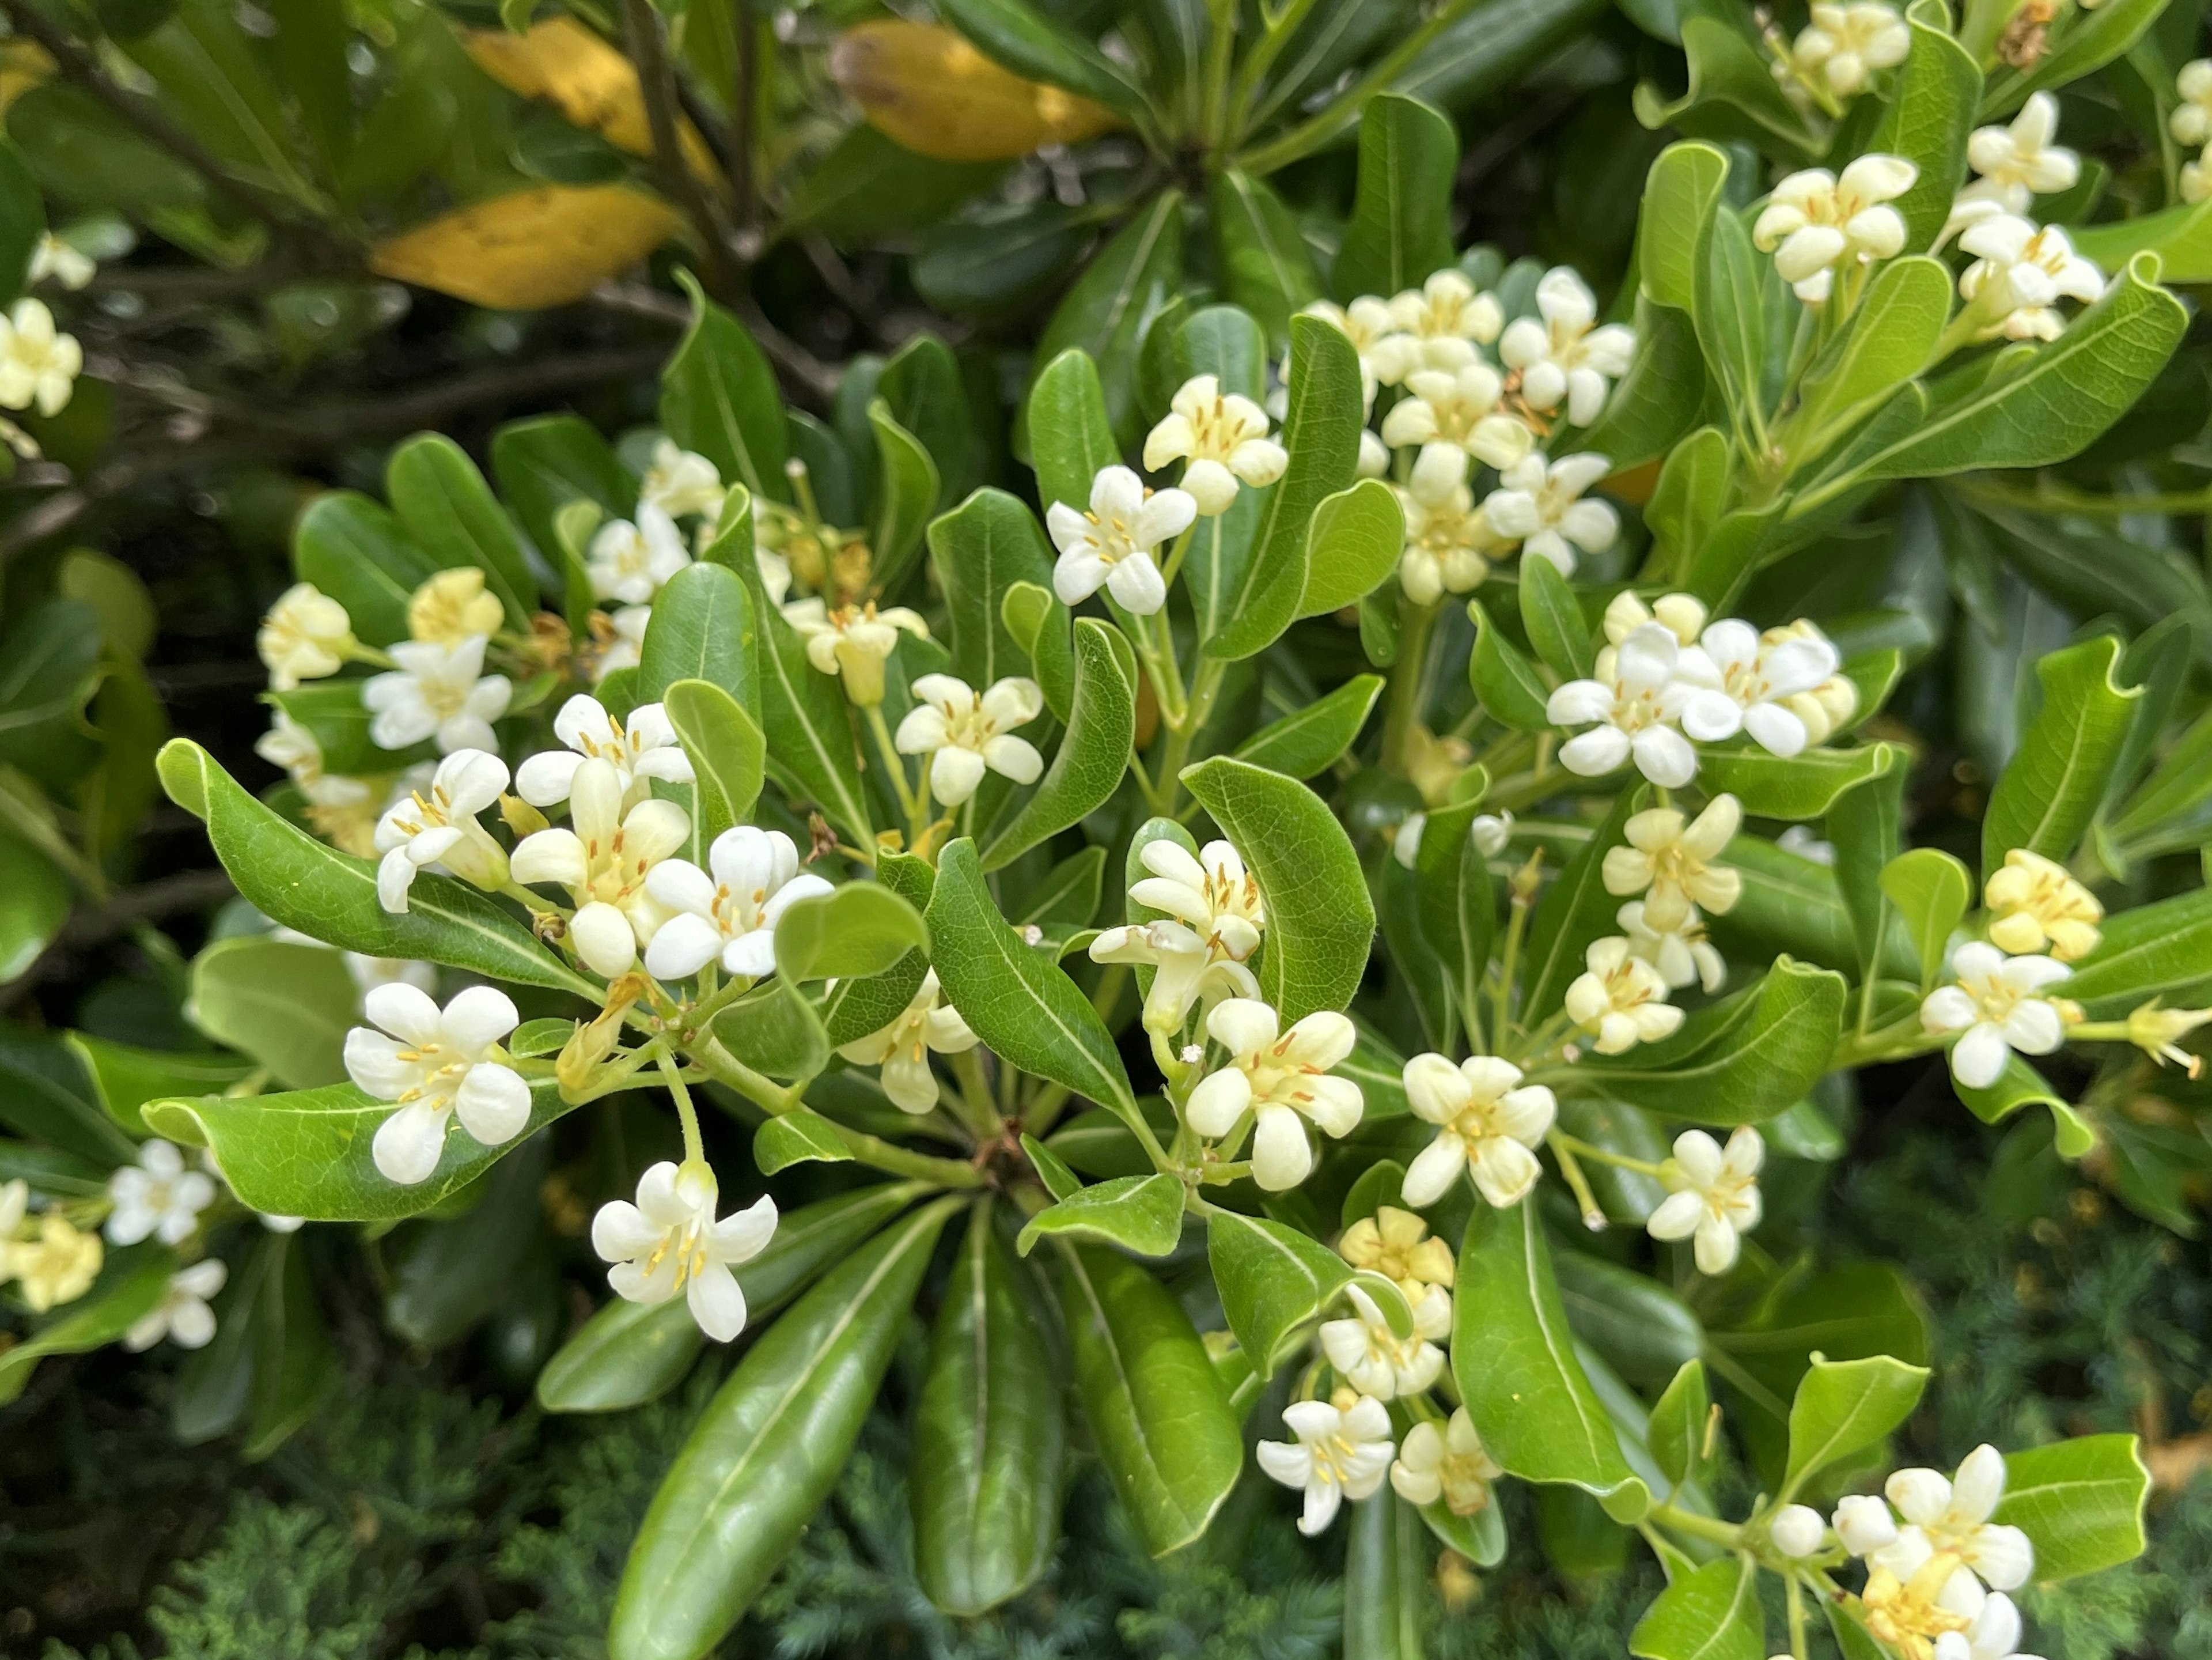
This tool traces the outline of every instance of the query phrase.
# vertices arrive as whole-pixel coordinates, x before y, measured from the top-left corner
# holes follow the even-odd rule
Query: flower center
[[[448,1107],[473,1061],[447,1043],[436,1042],[398,1051],[396,1059],[416,1068],[416,1080],[396,1098],[401,1105],[425,1100],[436,1110]]]
[[[696,1216],[666,1231],[642,1267],[649,1278],[672,1256],[676,1265],[674,1288],[682,1289],[688,1280],[701,1276],[709,1265],[705,1228],[701,1219]]]
[[[626,850],[627,827],[617,827],[604,846],[596,836],[586,841],[587,891],[592,897],[621,908],[628,905],[641,889],[650,866],[647,860]]]

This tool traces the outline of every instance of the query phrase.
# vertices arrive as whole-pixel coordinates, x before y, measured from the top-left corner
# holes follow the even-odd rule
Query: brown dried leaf
[[[478,305],[500,309],[537,309],[574,302],[605,280],[642,259],[679,228],[683,222],[675,210],[657,198],[622,185],[545,185],[481,202],[431,220],[384,242],[372,251],[371,266],[380,275],[437,290]]]
[[[949,28],[896,20],[881,20],[853,27],[838,38],[830,57],[831,75],[878,129],[902,146],[923,155],[952,162],[1018,158],[1043,145],[1081,142],[1120,125],[1113,112],[1089,99],[1014,76]]]

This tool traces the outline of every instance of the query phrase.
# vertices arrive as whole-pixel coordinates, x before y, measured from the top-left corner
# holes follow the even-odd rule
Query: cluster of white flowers
[[[1626,591],[1607,607],[1604,626],[1607,643],[1596,655],[1592,678],[1565,682],[1550,695],[1546,714],[1557,725],[1585,727],[1559,749],[1560,763],[1582,776],[1605,775],[1632,760],[1645,778],[1662,787],[1680,787],[1695,776],[1698,762],[1693,742],[1718,743],[1745,733],[1771,752],[1786,758],[1826,740],[1856,712],[1857,696],[1832,643],[1808,620],[1762,631],[1737,618],[1707,623],[1704,605],[1687,594],[1668,594],[1650,608]]]
[[[1852,274],[1901,252],[1908,233],[1901,215],[1889,204],[1909,191],[1918,178],[1915,164],[1894,155],[1869,154],[1853,160],[1838,174],[1824,168],[1805,169],[1788,175],[1777,185],[1753,227],[1754,246],[1774,255],[1778,271],[1806,304],[1822,304],[1831,298],[1838,273]]]
[[[1705,937],[1705,915],[1724,914],[1734,907],[1742,891],[1741,873],[1716,862],[1740,828],[1742,812],[1735,797],[1724,794],[1714,798],[1693,822],[1673,808],[1652,808],[1632,816],[1624,828],[1626,843],[1607,850],[1601,872],[1607,893],[1629,899],[1616,915],[1633,956],[1650,964],[1673,990],[1699,983],[1707,993],[1718,991],[1725,979],[1725,964]]]
[[[1851,99],[1866,89],[1872,74],[1903,64],[1911,48],[1911,33],[1904,18],[1895,9],[1877,0],[1853,0],[1852,3],[1814,3],[1808,25],[1787,46],[1769,42],[1775,57],[1771,71],[1784,92],[1800,103],[1825,102],[1832,107],[1838,100]]]
[[[2168,117],[2168,131],[2178,143],[2198,151],[2197,156],[2181,166],[2178,188],[2185,203],[2195,204],[2212,196],[2212,166],[2207,166],[2206,147],[2212,144],[2212,58],[2199,58],[2185,64],[2177,75],[2178,103]]]
[[[1987,939],[1959,944],[1948,960],[1953,982],[1936,988],[1922,1001],[1921,1021],[1929,1034],[1949,1040],[1949,1066],[1958,1083],[1970,1088],[1988,1088],[2001,1077],[2012,1053],[2044,1055],[2062,1047],[2069,1028],[2082,1020],[2081,1007],[2052,990],[2070,976],[2069,963],[2095,948],[2103,913],[2100,902],[2061,866],[2027,849],[2013,849],[1984,884],[1984,901],[1990,917]]]
[[[598,525],[585,551],[585,575],[594,598],[612,608],[594,613],[589,671],[596,685],[617,670],[638,666],[653,601],[667,582],[693,562],[695,549],[703,548],[718,529],[727,492],[714,462],[664,436],[658,440],[640,483],[638,503],[630,520],[611,519]],[[789,575],[775,555],[762,550],[757,557],[770,593],[780,599]],[[684,519],[694,524],[689,538],[677,522]]]
[[[1107,928],[1092,939],[1088,953],[1096,963],[1143,965],[1153,972],[1144,1005],[1144,1024],[1148,1031],[1170,1035],[1181,1032],[1193,1010],[1206,1013],[1224,998],[1258,999],[1261,994],[1248,964],[1263,939],[1267,919],[1258,885],[1227,841],[1210,842],[1195,855],[1173,840],[1147,842],[1139,858],[1149,875],[1131,886],[1130,897],[1139,905],[1165,914],[1158,920]]]

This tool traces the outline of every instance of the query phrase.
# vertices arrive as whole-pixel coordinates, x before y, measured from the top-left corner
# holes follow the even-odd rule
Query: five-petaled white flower
[[[2008,1470],[2002,1453],[1985,1443],[1967,1455],[1951,1480],[1932,1469],[1918,1468],[1894,1471],[1885,1482],[1885,1493],[1905,1522],[1895,1542],[1876,1552],[1872,1559],[1888,1566],[1902,1578],[1910,1578],[1910,1564],[1932,1551],[1953,1553],[1992,1590],[2007,1591],[2024,1585],[2033,1571],[2035,1554],[2030,1539],[2020,1528],[1990,1521],[2004,1493]]]
[[[805,640],[808,660],[817,672],[839,677],[848,701],[861,708],[880,706],[885,692],[885,663],[896,648],[901,631],[927,639],[928,625],[918,613],[902,605],[878,609],[872,601],[831,609],[823,599],[811,596],[783,605],[782,617]]]
[[[1702,670],[1699,679],[1717,679],[1699,648],[1683,648],[1671,629],[1656,622],[1638,626],[1612,652],[1608,675],[1566,682],[1550,693],[1547,718],[1557,725],[1588,727],[1560,747],[1560,763],[1578,775],[1595,776],[1611,772],[1632,758],[1644,777],[1665,787],[1680,787],[1695,775],[1698,763],[1694,749],[1675,725],[1698,685],[1678,676],[1682,669]]]
[[[685,450],[665,435],[658,441],[640,485],[640,501],[672,519],[697,514],[711,521],[720,514],[726,495],[715,463],[701,454]]]
[[[646,882],[654,867],[684,843],[690,834],[690,816],[673,802],[647,798],[625,808],[623,783],[614,766],[604,759],[584,759],[573,772],[569,800],[571,827],[554,827],[535,832],[520,842],[510,860],[513,879],[525,885],[554,882],[568,889],[577,908],[568,926],[579,958],[593,971],[610,979],[632,968],[640,946],[649,945],[667,914],[649,892]]]
[[[369,736],[379,747],[398,751],[434,737],[441,753],[449,754],[465,749],[496,750],[497,741],[491,723],[506,713],[514,689],[506,675],[482,673],[487,639],[479,634],[449,646],[434,642],[410,641],[394,643],[388,650],[398,668],[371,677],[362,686],[362,701],[373,715]]]
[[[1054,574],[1054,590],[1065,605],[1077,605],[1104,586],[1116,602],[1136,616],[1156,614],[1165,602],[1166,585],[1153,550],[1190,527],[1199,513],[1197,500],[1183,489],[1149,491],[1135,472],[1124,465],[1103,467],[1094,478],[1088,512],[1056,501],[1048,508],[1047,526],[1059,554]]]
[[[1297,1439],[1290,1443],[1261,1440],[1255,1450],[1257,1461],[1265,1474],[1286,1487],[1304,1489],[1304,1505],[1297,1528],[1309,1537],[1324,1531],[1334,1518],[1345,1498],[1363,1501],[1378,1491],[1389,1468],[1395,1450],[1388,1409],[1382,1402],[1363,1395],[1345,1409],[1319,1399],[1294,1402],[1285,1408],[1282,1419]]]
[[[1585,451],[1549,462],[1540,453],[1532,453],[1500,473],[1500,487],[1486,496],[1480,511],[1489,528],[1506,542],[1520,542],[1523,556],[1545,558],[1565,575],[1572,575],[1577,562],[1577,550],[1593,554],[1611,546],[1620,532],[1619,514],[1608,502],[1582,499],[1585,491],[1612,470],[1607,457]]]
[[[198,1214],[214,1201],[217,1190],[213,1178],[200,1171],[187,1169],[178,1148],[166,1140],[152,1140],[139,1148],[139,1163],[118,1167],[110,1177],[106,1191],[112,1207],[103,1230],[109,1242],[123,1247],[152,1237],[173,1248],[190,1237],[198,1225]]]
[[[1092,961],[1150,965],[1155,973],[1144,1005],[1146,1029],[1164,1033],[1180,1031],[1193,1007],[1206,1009],[1226,997],[1257,999],[1259,986],[1247,963],[1257,950],[1265,929],[1265,908],[1256,883],[1230,842],[1209,842],[1195,857],[1178,842],[1163,838],[1146,844],[1138,857],[1149,875],[1132,885],[1129,896],[1137,904],[1168,914],[1164,918],[1104,930],[1089,946]]]
[[[1958,1083],[1970,1088],[1988,1088],[2002,1074],[2012,1050],[2028,1055],[2046,1055],[2062,1047],[2068,1022],[2080,1018],[2077,1006],[2047,994],[2046,988],[2069,977],[2071,970],[2051,957],[2037,955],[2007,957],[1988,942],[1971,941],[1958,946],[1950,964],[1956,983],[1936,988],[1921,1004],[1922,1026],[1931,1035],[1956,1037],[1950,1049],[1950,1068]]]
[[[1625,826],[1626,844],[1607,849],[1601,870],[1606,891],[1617,897],[1644,896],[1643,921],[1656,932],[1670,933],[1692,919],[1698,909],[1723,915],[1735,905],[1743,887],[1740,871],[1717,864],[1742,822],[1740,802],[1731,794],[1716,796],[1693,822],[1674,808],[1651,808],[1631,816]]]
[[[688,1161],[682,1166],[664,1160],[647,1168],[639,1182],[635,1203],[617,1200],[604,1205],[594,1216],[591,1233],[594,1251],[611,1266],[610,1287],[626,1300],[647,1304],[663,1304],[683,1293],[695,1323],[709,1339],[726,1343],[740,1335],[747,1321],[747,1300],[731,1268],[757,1256],[770,1243],[779,1219],[774,1198],[764,1195],[748,1208],[717,1220],[718,1185],[712,1170],[702,1162]]]
[[[918,701],[900,722],[894,741],[899,753],[928,756],[927,780],[932,793],[944,806],[958,806],[970,799],[982,781],[987,768],[1019,784],[1034,783],[1042,771],[1042,758],[1033,745],[1011,732],[1036,720],[1044,708],[1042,690],[1035,681],[1023,677],[1005,677],[981,693],[951,674],[925,675],[912,684],[911,693]]]
[[[1565,997],[1565,1008],[1578,1026],[1594,1036],[1595,1050],[1608,1055],[1622,1053],[1641,1043],[1656,1042],[1670,1035],[1682,1024],[1684,1012],[1668,1004],[1668,986],[1654,966],[1633,954],[1626,938],[1610,935],[1591,944],[1585,953],[1586,971],[1570,984]]]
[[[1454,373],[1480,359],[1474,346],[1498,341],[1504,321],[1503,309],[1495,295],[1480,290],[1465,272],[1449,267],[1431,273],[1419,289],[1401,291],[1387,302],[1395,335],[1377,347],[1376,354],[1383,380],[1395,383],[1411,373],[1429,369]]]
[[[1653,1237],[1669,1241],[1692,1239],[1694,1260],[1700,1273],[1716,1276],[1729,1271],[1738,1258],[1741,1235],[1757,1226],[1763,1208],[1756,1179],[1765,1154],[1763,1140],[1756,1130],[1744,1125],[1732,1131],[1725,1149],[1704,1130],[1688,1130],[1676,1138],[1671,1157],[1661,1164],[1661,1179],[1670,1193],[1647,1219],[1647,1229]]]
[[[1790,173],[1778,185],[1753,228],[1755,246],[1775,254],[1778,271],[1803,302],[1818,304],[1829,299],[1837,268],[1865,265],[1896,255],[1904,246],[1907,229],[1901,216],[1887,204],[1910,189],[1918,174],[1913,163],[1893,155],[1866,155],[1850,162],[1838,176],[1820,167]]]
[[[2006,854],[2003,866],[1987,879],[1984,896],[1993,919],[1989,928],[1990,940],[2008,953],[2032,954],[2050,947],[2050,956],[2069,964],[2093,952],[2100,941],[2101,903],[2060,864],[2027,848],[2013,848]]]
[[[554,720],[554,733],[566,748],[544,751],[524,759],[514,775],[515,792],[524,801],[543,808],[568,800],[577,768],[586,759],[602,759],[613,768],[628,806],[649,794],[649,780],[690,783],[696,778],[693,767],[659,702],[634,708],[626,721],[617,721],[594,696],[576,693],[565,702]]]
[[[1596,325],[1597,301],[1588,286],[1571,267],[1551,268],[1538,283],[1535,297],[1540,318],[1521,318],[1506,326],[1498,346],[1502,362],[1518,374],[1519,398],[1529,408],[1547,414],[1565,404],[1567,421],[1576,426],[1590,426],[1602,410],[1611,384],[1629,368],[1635,345],[1634,330],[1622,324]]]
[[[180,1347],[190,1350],[204,1347],[214,1336],[217,1324],[210,1303],[227,1282],[228,1268],[221,1259],[207,1258],[172,1274],[156,1305],[127,1329],[123,1340],[125,1349],[137,1353],[149,1349],[166,1337]]]
[[[613,520],[601,526],[592,538],[585,569],[595,598],[631,605],[649,604],[662,586],[692,562],[692,556],[671,514],[649,501],[641,501],[635,521]]]
[[[70,402],[75,380],[82,369],[83,352],[76,337],[58,331],[51,310],[40,300],[25,296],[0,321],[0,407],[22,410],[34,406],[44,417],[57,415]]]
[[[1441,1238],[1430,1237],[1426,1223],[1419,1214],[1386,1203],[1370,1218],[1360,1218],[1345,1231],[1338,1244],[1339,1256],[1356,1268],[1371,1269],[1395,1283],[1414,1311],[1417,1323],[1439,1330],[1449,1330],[1452,1306],[1450,1291],[1455,1278],[1455,1264],[1449,1246]]]
[[[2080,161],[2076,153],[2055,144],[2059,113],[2057,100],[2047,92],[2033,93],[2008,125],[1990,125],[1973,131],[1966,145],[1969,163],[1978,177],[1959,193],[1959,203],[1989,201],[2015,215],[2026,214],[2034,195],[2053,193],[2070,188],[2079,179]]]
[[[379,1127],[372,1141],[374,1163],[385,1177],[402,1185],[417,1184],[434,1173],[442,1152],[449,1120],[456,1116],[469,1135],[487,1147],[502,1145],[522,1133],[532,1109],[529,1085],[503,1059],[497,1044],[519,1024],[519,1012],[506,994],[489,986],[473,986],[458,993],[441,1010],[430,996],[411,985],[389,984],[375,988],[363,999],[366,1018],[381,1031],[356,1026],[348,1033],[343,1061],[352,1081],[372,1098],[400,1104]]]
[[[476,750],[462,750],[441,760],[425,794],[418,791],[396,799],[375,825],[374,847],[382,855],[376,880],[380,901],[385,911],[403,915],[409,908],[409,891],[418,871],[428,866],[442,869],[488,891],[502,886],[509,874],[506,853],[477,821],[477,814],[497,801],[509,779],[507,767],[496,756]]]
[[[2063,333],[2065,324],[2055,303],[2061,297],[2090,304],[2101,295],[2106,283],[2097,265],[2075,252],[2064,232],[2055,226],[2039,228],[2024,219],[2000,214],[1969,226],[1959,239],[1962,250],[1979,257],[1960,274],[1960,295],[1987,320],[1983,334],[2019,340],[2052,340]]]
[[[659,980],[685,979],[717,960],[726,974],[759,978],[775,970],[775,931],[782,913],[799,899],[830,893],[833,885],[818,875],[800,871],[799,852],[789,836],[780,831],[738,825],[717,836],[708,851],[710,874],[686,860],[668,858],[653,866],[645,879],[647,894],[669,914],[652,937],[645,957],[647,971]]]
[[[1840,659],[1834,646],[1809,625],[1769,638],[1740,618],[1724,618],[1707,627],[1700,639],[1705,660],[1718,676],[1718,684],[1694,688],[1681,708],[1682,730],[1700,742],[1719,741],[1745,732],[1772,754],[1787,758],[1801,753],[1812,740],[1812,731],[1794,701],[1823,685],[1836,673]]]
[[[1856,0],[1856,4],[1814,3],[1810,9],[1811,25],[1799,33],[1790,52],[1796,70],[1808,79],[1817,76],[1834,96],[1848,98],[1864,89],[1870,72],[1903,64],[1911,47],[1910,28],[1897,10],[1875,0]]]
[[[1398,1338],[1381,1309],[1366,1292],[1355,1282],[1345,1288],[1354,1311],[1351,1316],[1322,1323],[1317,1335],[1324,1354],[1340,1377],[1364,1394],[1385,1401],[1425,1392],[1442,1373],[1445,1355],[1437,1341],[1450,1335],[1450,1299],[1424,1299],[1414,1310],[1414,1329],[1409,1337]]]
[[[1217,376],[1203,374],[1188,380],[1171,399],[1170,412],[1150,431],[1142,455],[1146,469],[1157,472],[1176,459],[1186,461],[1179,486],[1193,498],[1200,516],[1218,515],[1233,503],[1241,484],[1261,488],[1279,480],[1288,463],[1286,451],[1268,435],[1270,423],[1267,412],[1249,398],[1221,392]]]
[[[1542,1171],[1533,1149],[1540,1145],[1557,1116],[1555,1098],[1547,1086],[1522,1085],[1522,1070],[1496,1057],[1474,1055],[1455,1065],[1441,1054],[1415,1055],[1401,1069],[1409,1107],[1416,1116],[1439,1127],[1437,1135],[1407,1170],[1402,1191],[1406,1203],[1425,1207],[1444,1196],[1464,1170],[1486,1201],[1500,1209],[1516,1205],[1532,1189]]]
[[[1491,556],[1509,550],[1512,542],[1492,529],[1482,508],[1475,507],[1469,487],[1462,482],[1443,491],[1395,489],[1404,515],[1405,542],[1397,572],[1407,597],[1419,605],[1432,605],[1447,592],[1456,594],[1473,592],[1489,574]]]
[[[1496,369],[1478,360],[1456,371],[1422,368],[1406,376],[1407,394],[1386,414],[1380,434],[1385,444],[1394,447],[1419,447],[1410,482],[1414,489],[1431,498],[1441,496],[1467,478],[1469,456],[1499,470],[1511,467],[1530,453],[1534,436],[1525,423],[1499,410],[1504,385]]]
[[[287,589],[270,609],[256,634],[257,652],[270,672],[272,690],[291,690],[304,680],[329,677],[341,668],[356,643],[345,606],[308,583],[300,582]]]
[[[972,1049],[980,1040],[951,1004],[944,1000],[934,970],[931,970],[907,1007],[886,1026],[865,1037],[840,1047],[839,1055],[856,1064],[878,1066],[885,1096],[903,1110],[919,1116],[931,1112],[939,1098],[939,1085],[927,1058],[930,1053],[958,1054]]]
[[[1340,1139],[1358,1125],[1364,1105],[1361,1090],[1352,1080],[1328,1074],[1351,1053],[1358,1036],[1352,1022],[1342,1014],[1324,1011],[1309,1014],[1284,1032],[1275,1009],[1255,999],[1234,998],[1218,1003],[1206,1017],[1206,1033],[1230,1053],[1224,1064],[1200,1081],[1188,1098],[1185,1114],[1193,1129],[1212,1140],[1235,1133],[1249,1112],[1255,1120],[1251,1165],[1254,1181],[1265,1190],[1279,1191],[1298,1185],[1312,1170],[1313,1154],[1300,1116],[1310,1118],[1326,1133]]]
[[[1407,1432],[1389,1475],[1397,1495],[1419,1507],[1443,1499],[1452,1514],[1463,1517],[1476,1514],[1492,1504],[1493,1483],[1505,1473],[1486,1450],[1465,1408],[1458,1407],[1443,1429],[1429,1420],[1416,1422]]]
[[[1651,965],[1672,990],[1698,984],[1709,994],[1718,991],[1726,982],[1726,962],[1709,939],[1703,919],[1694,909],[1674,927],[1662,932],[1649,924],[1644,901],[1636,899],[1619,908],[1615,920],[1628,942],[1632,955]]]

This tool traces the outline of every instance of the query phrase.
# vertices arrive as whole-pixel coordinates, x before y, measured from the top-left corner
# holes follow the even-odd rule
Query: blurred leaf
[[[584,297],[602,282],[634,265],[672,235],[683,222],[667,204],[622,185],[548,185],[521,191],[460,208],[375,245],[369,265],[380,275],[415,283],[493,309],[532,310],[568,304]]]
[[[1451,234],[1452,195],[1459,155],[1458,133],[1441,112],[1413,98],[1387,91],[1368,100],[1361,118],[1357,190],[1352,213],[1333,271],[1333,285],[1340,301],[1364,294],[1389,297],[1419,286],[1430,273],[1454,263],[1455,253]]]
[[[951,28],[893,18],[863,22],[840,34],[830,53],[830,74],[874,127],[910,152],[945,162],[981,162],[1016,159],[1045,145],[1080,143],[1120,124],[1114,111],[1079,94],[1009,71]]]

